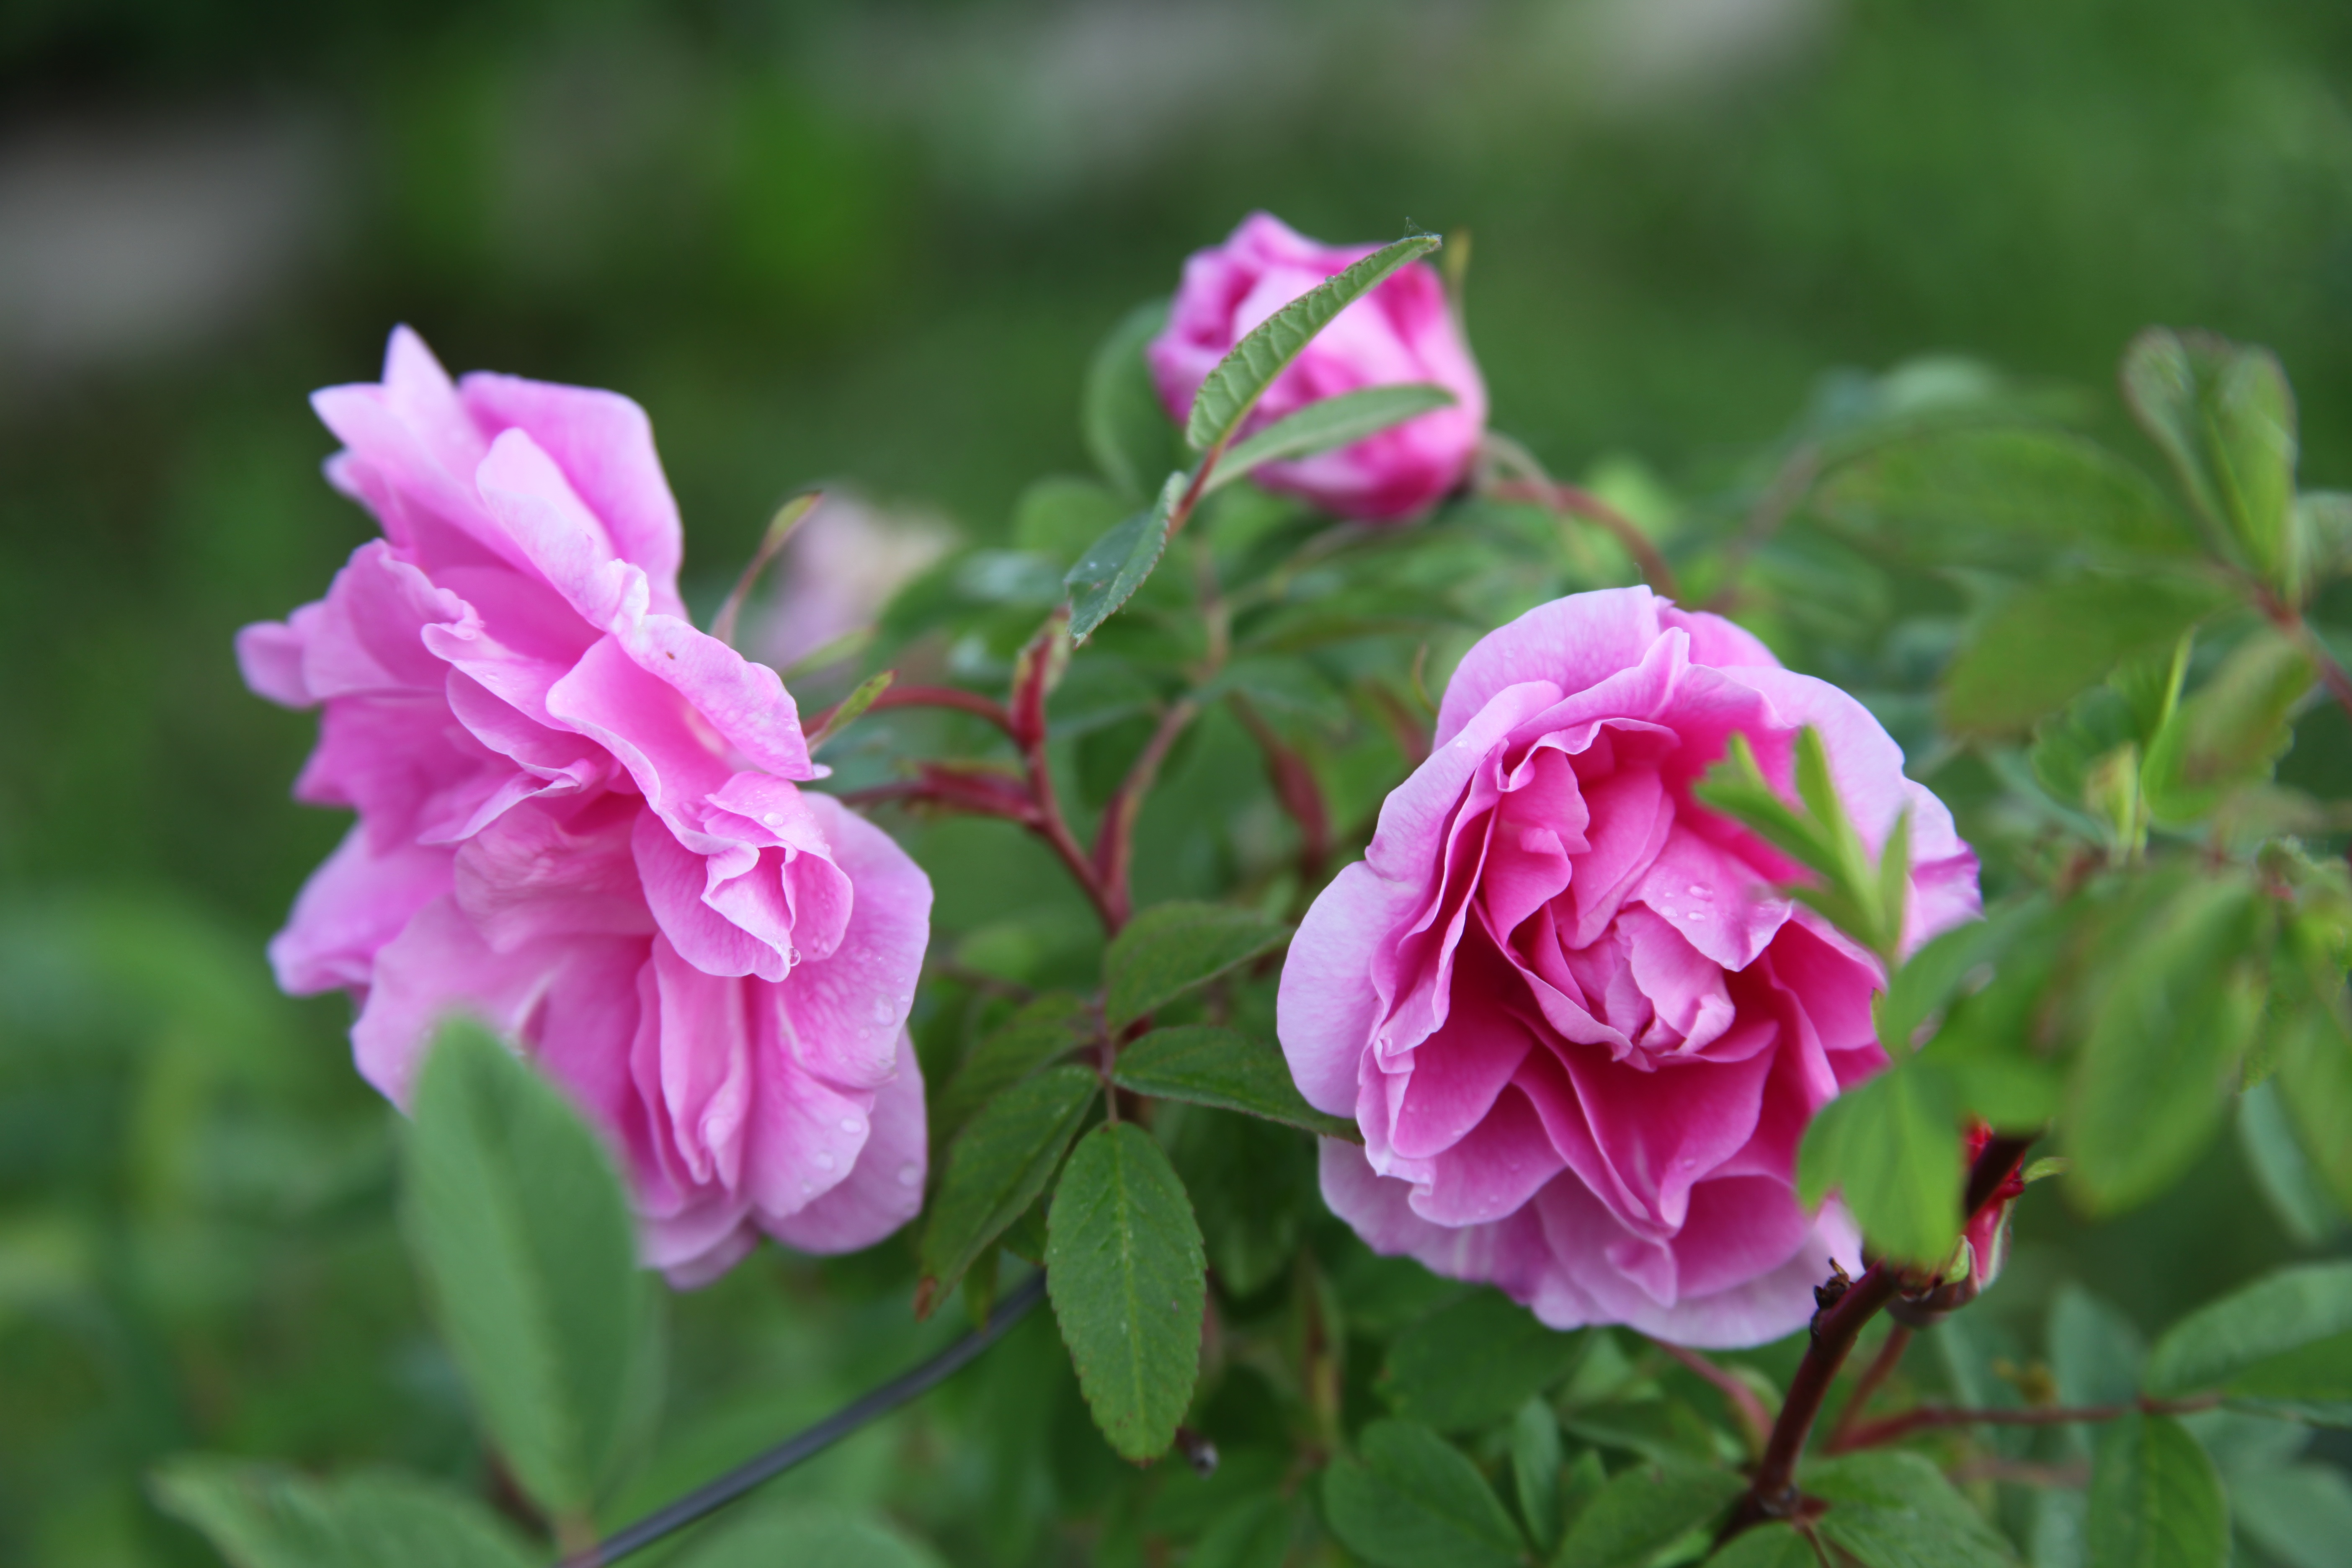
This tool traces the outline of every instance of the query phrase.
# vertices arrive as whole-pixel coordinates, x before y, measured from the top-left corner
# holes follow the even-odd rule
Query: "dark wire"
[[[925,1363],[726,1474],[608,1537],[595,1546],[564,1559],[557,1568],[602,1568],[704,1518],[867,1424],[936,1386],[977,1357],[1035,1306],[1045,1294],[1045,1275],[1038,1271],[1024,1280],[997,1303],[985,1326],[967,1334]]]

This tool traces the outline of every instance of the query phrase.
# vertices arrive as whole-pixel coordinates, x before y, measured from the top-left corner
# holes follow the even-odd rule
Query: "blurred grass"
[[[316,474],[331,443],[302,402],[312,386],[373,376],[388,325],[414,322],[447,362],[622,388],[649,407],[688,521],[692,597],[715,598],[781,493],[822,479],[945,510],[971,536],[994,535],[1029,478],[1083,467],[1073,413],[1087,353],[1128,305],[1171,287],[1182,257],[1260,205],[1330,240],[1385,238],[1413,222],[1475,235],[1468,313],[1502,426],[1565,473],[1631,451],[1678,483],[1703,486],[1793,419],[1821,372],[1950,349],[2103,395],[2120,344],[2147,321],[2200,324],[2277,346],[2303,399],[2307,484],[2352,480],[2352,11],[2337,4],[1988,0],[1964,8],[1776,0],[1633,6],[1590,3],[1201,5],[423,5],[26,0],[0,17],[0,130],[27,144],[54,123],[146,128],[215,112],[287,124],[324,169],[301,243],[257,305],[105,363],[0,364],[0,1561],[202,1563],[202,1548],[140,1504],[140,1468],[188,1446],[463,1470],[477,1462],[451,1373],[420,1325],[389,1215],[384,1111],[346,1067],[343,1005],[277,998],[259,946],[341,824],[286,799],[312,727],[244,693],[228,653],[234,627],[313,597],[367,526]],[[762,1258],[718,1290],[676,1303],[683,1352],[676,1404],[694,1453],[735,1452],[899,1362],[911,1343],[888,1258],[814,1268]],[[2174,1200],[2088,1239],[2044,1208],[2013,1289],[2075,1271],[2152,1322],[2284,1249],[2226,1147]],[[1078,1499],[1100,1483],[1035,1377],[1001,1450],[959,1450],[927,1511],[968,1507],[973,1560],[1029,1561],[1037,1520],[1008,1500],[1021,1444],[1065,1456],[1017,1484]],[[1044,863],[958,827],[926,840],[933,861],[1019,881]],[[948,894],[946,931],[985,926],[998,902]],[[840,1485],[877,1497],[894,1483],[846,1453]]]

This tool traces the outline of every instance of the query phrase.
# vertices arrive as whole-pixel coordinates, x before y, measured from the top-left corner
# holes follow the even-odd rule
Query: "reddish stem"
[[[961,711],[984,719],[1012,738],[1015,733],[1012,712],[1003,704],[984,695],[952,687],[921,685],[894,684],[877,696],[869,706],[869,711],[914,707],[936,707]]]
[[[1795,1470],[1831,1384],[1866,1321],[1916,1283],[1884,1261],[1874,1263],[1833,1299],[1826,1300],[1813,1321],[1811,1344],[1796,1373],[1745,1495],[1719,1537],[1724,1541],[1766,1520],[1797,1518],[1801,1499],[1795,1483]],[[1996,1196],[2032,1142],[2030,1138],[1995,1137],[1985,1145],[1971,1169],[1964,1194],[1963,1215],[1970,1219]]]
[[[1653,1342],[1667,1355],[1713,1385],[1726,1399],[1742,1428],[1750,1453],[1760,1452],[1766,1445],[1774,1419],[1758,1393],[1737,1375],[1693,1350],[1663,1342]]]
[[[1849,1447],[1865,1406],[1901,1361],[1914,1331],[1897,1322],[1891,1329],[1879,1351],[1862,1374],[1825,1446],[1828,1453],[1840,1453]]]
[[[1486,492],[1496,500],[1532,502],[1549,507],[1558,513],[1580,517],[1604,529],[1633,558],[1649,586],[1669,599],[1678,596],[1674,572],[1648,536],[1631,520],[1590,491],[1566,482],[1526,480],[1496,480]]]
[[[1926,1405],[1862,1426],[1832,1446],[1833,1451],[1846,1451],[1881,1446],[1921,1430],[1978,1425],[2035,1426],[2106,1422],[2137,1412],[2155,1415],[2186,1414],[2214,1407],[2223,1395],[2213,1394],[2170,1401],[2144,1398],[2126,1404],[2074,1407],[2040,1406],[2008,1409],[1962,1408]]]
[[[1230,693],[1228,703],[1264,753],[1269,781],[1280,804],[1300,829],[1301,842],[1298,868],[1303,890],[1310,890],[1319,882],[1331,848],[1328,814],[1310,764],[1297,751],[1287,744],[1241,692]]]
[[[1097,830],[1091,872],[1100,890],[1097,905],[1102,910],[1108,935],[1115,936],[1131,914],[1130,878],[1133,830],[1145,795],[1149,792],[1171,747],[1199,710],[1192,699],[1184,698],[1171,705],[1162,714],[1157,729],[1106,805]]]

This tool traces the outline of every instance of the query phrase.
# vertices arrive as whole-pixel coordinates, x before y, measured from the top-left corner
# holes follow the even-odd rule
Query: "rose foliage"
[[[356,816],[270,950],[286,989],[350,993],[357,1069],[410,1114],[403,1161],[412,1248],[506,1489],[507,1520],[425,1480],[334,1480],[194,1458],[161,1475],[157,1495],[241,1563],[410,1560],[493,1565],[585,1550],[649,1503],[634,1468],[693,1481],[660,1429],[656,1292],[709,1284],[773,1241],[902,1269],[913,1312],[1003,1328],[1044,1295],[1062,1347],[990,1384],[983,1419],[1082,1402],[1092,1426],[1054,1472],[1068,1552],[1113,1563],[2137,1565],[2333,1562],[2352,1502],[2339,1471],[2297,1460],[2314,1428],[2352,1426],[2352,1264],[2294,1266],[2165,1326],[2151,1349],[2092,1289],[2060,1292],[2041,1360],[2021,1372],[1976,1327],[2021,1205],[2120,1215],[2179,1184],[2232,1116],[2270,1198],[2317,1246],[2352,1205],[2352,904],[2338,752],[2352,689],[2335,651],[2352,562],[2352,499],[2296,490],[2293,395],[2268,352],[2158,328],[2129,346],[2121,387],[2147,446],[2117,453],[2052,415],[2083,409],[1974,366],[1904,367],[1825,401],[1726,489],[1680,494],[1623,459],[1570,485],[1496,431],[1435,236],[1332,248],[1257,214],[1111,332],[1087,375],[1083,429],[1099,476],[1040,480],[1000,542],[920,567],[866,627],[778,671],[732,646],[772,605],[823,605],[840,551],[794,552],[790,503],[727,605],[699,626],[677,589],[684,539],[644,414],[619,395],[481,374],[453,383],[413,334],[395,332],[381,382],[319,393],[335,482],[381,526],[316,602],[238,639],[248,684],[320,720],[297,795]],[[689,1546],[691,1562],[916,1560],[876,1526],[762,1515]]]

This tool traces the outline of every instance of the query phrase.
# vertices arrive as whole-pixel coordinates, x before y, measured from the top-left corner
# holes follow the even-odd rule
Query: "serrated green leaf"
[[[1205,1266],[1202,1238],[1182,1185],[1155,1141],[1130,1122],[1098,1126],[1075,1150],[1049,1208],[1046,1265],[1049,1293],[1087,1402],[1113,1449],[1132,1461],[1146,1461],[1165,1453],[1191,1399],[1197,1374],[1205,1298]]]
[[[1047,993],[1025,1004],[975,1047],[935,1098],[930,1112],[935,1135],[949,1137],[984,1104],[1044,1066],[1085,1044],[1095,1029],[1092,1010],[1083,999],[1070,993]]]
[[[2149,808],[2156,820],[2168,825],[2188,823],[2210,814],[2231,789],[2265,781],[2293,740],[2288,715],[2312,686],[2316,671],[2302,649],[2283,634],[2264,626],[2233,649],[2215,676],[2173,712],[2150,741],[2143,778]]]
[[[1442,242],[1436,235],[1409,236],[1366,257],[1279,309],[1241,340],[1205,379],[1195,398],[1186,427],[1187,443],[1197,452],[1208,452],[1231,437],[1267,387],[1342,310],[1380,285],[1399,269],[1439,247]]]
[[[1696,1466],[1640,1464],[1612,1478],[1581,1511],[1554,1561],[1558,1568],[1641,1568],[1664,1548],[1712,1523],[1746,1488],[1742,1478],[1727,1470]]]
[[[1585,1442],[1668,1465],[1714,1463],[1719,1454],[1718,1434],[1693,1405],[1676,1397],[1613,1400],[1597,1405],[1570,1406],[1562,1419],[1569,1434]],[[1590,1363],[1570,1384],[1570,1397],[1576,1395]]]
[[[1104,962],[1106,1023],[1114,1033],[1219,975],[1277,946],[1287,938],[1288,928],[1252,910],[1199,902],[1170,902],[1140,912],[1108,947]]]
[[[2132,557],[2193,551],[2198,542],[2148,477],[2093,442],[2063,431],[2031,427],[1965,427],[1926,431],[1868,449],[1823,477],[1809,503],[1823,516],[1895,548],[1930,552],[1937,563],[2046,552],[2054,545],[2074,544]]]
[[[1146,499],[1158,478],[1181,463],[1173,424],[1160,403],[1144,356],[1145,346],[1166,326],[1170,302],[1158,299],[1137,307],[1121,319],[1101,343],[1088,365],[1081,403],[1081,430],[1088,453],[1108,479],[1133,504]]]
[[[2047,918],[2047,901],[2034,898],[1995,908],[1981,920],[1970,921],[1941,933],[1914,952],[1894,975],[1889,986],[1873,1000],[1874,1020],[1878,1039],[1893,1054],[1912,1044],[1922,1025],[1948,1005],[1973,975],[1999,962],[2011,943]]]
[[[2077,1200],[2092,1213],[2113,1213],[2155,1195],[2191,1163],[2221,1121],[2226,1077],[2242,1052],[2260,1016],[2261,994],[2242,965],[2257,933],[2255,893],[2241,878],[2197,878],[2147,913],[2123,943],[2124,955],[2108,979],[2074,1068],[2061,1128],[2065,1151],[2074,1162],[2067,1179]]]
[[[2309,1165],[2340,1210],[2352,1214],[2352,1040],[2337,1005],[2331,998],[2306,1006],[2281,1025],[2275,1049],[2280,1095]]]
[[[1289,1501],[1276,1493],[1259,1493],[1231,1509],[1211,1525],[1185,1559],[1185,1568],[1280,1568],[1287,1556],[1296,1528],[1295,1510]]]
[[[1559,1493],[1559,1513],[1562,1540],[1604,1486],[1608,1478],[1598,1451],[1586,1447],[1566,1468],[1561,1475]]]
[[[1441,1310],[1399,1335],[1389,1347],[1381,1388],[1399,1414],[1444,1431],[1467,1431],[1497,1423],[1566,1375],[1586,1348],[1583,1334],[1550,1330],[1496,1289],[1480,1289]]]
[[[1772,1521],[1746,1531],[1706,1559],[1707,1568],[1819,1568],[1821,1558],[1811,1542],[1788,1524]]]
[[[1513,1489],[1524,1529],[1540,1556],[1549,1555],[1564,1535],[1561,1502],[1562,1443],[1558,1415],[1543,1397],[1529,1397],[1514,1413],[1510,1432],[1510,1455]]]
[[[2340,1468],[2318,1464],[2301,1464],[2231,1475],[2229,1485],[2231,1512],[2238,1529],[2285,1568],[2341,1568],[2348,1545],[2352,1545],[2352,1481]]]
[[[1317,400],[1228,448],[1204,487],[1204,494],[1239,479],[1261,464],[1295,458],[1346,446],[1387,428],[1457,402],[1452,391],[1433,384],[1408,383],[1372,386]]]
[[[2227,1500],[2217,1469],[2193,1436],[2171,1417],[2134,1413],[2111,1423],[2099,1434],[2090,1489],[2086,1541],[2089,1568],[2225,1568],[2231,1558]]]
[[[1083,645],[1097,628],[1129,600],[1156,567],[1165,550],[1172,515],[1190,481],[1186,473],[1169,473],[1153,504],[1114,527],[1090,546],[1068,572],[1065,580],[1071,595],[1070,636],[1074,644]]]
[[[2169,459],[2189,500],[2209,522],[2227,557],[2253,570],[2292,604],[2300,596],[2303,552],[2294,519],[2294,476],[2297,453],[2295,408],[2286,378],[2275,357],[2266,349],[2245,347],[2204,334],[2180,335],[2155,327],[2140,334],[2126,352],[2122,376],[2126,395],[2140,423]]]
[[[687,1552],[675,1559],[678,1568],[775,1568],[779,1564],[805,1564],[825,1568],[939,1568],[940,1559],[881,1523],[820,1503],[766,1508],[697,1539]]]
[[[1843,1093],[1821,1110],[1804,1135],[1798,1162],[1798,1190],[1809,1207],[1839,1190],[1875,1253],[1907,1262],[1934,1265],[1947,1256],[1958,1237],[1964,1168],[1958,1136],[1959,1098],[1948,1075],[1934,1064],[1916,1060],[1903,1064]]]
[[[363,1473],[331,1481],[313,1480],[272,1465],[194,1455],[169,1462],[152,1479],[158,1506],[201,1531],[233,1568],[530,1568],[538,1558],[513,1531],[481,1504],[434,1483],[386,1472]]]
[[[2228,592],[2217,584],[2188,576],[2137,577],[2085,576],[2043,580],[2022,587],[1983,624],[1946,670],[1942,700],[1946,720],[1956,731],[1971,735],[2021,731],[2132,658],[2168,647],[2197,621],[2229,602]]]
[[[1325,1510],[1335,1533],[1356,1554],[1381,1568],[1519,1568],[1526,1547],[1515,1524],[1473,1461],[1431,1429],[1413,1422],[1388,1419],[1368,1424],[1359,1439],[1360,1458],[1340,1458],[1324,1475]]]
[[[521,1487],[552,1514],[583,1516],[646,1435],[658,1353],[649,1280],[636,1269],[635,1234],[626,1194],[605,1146],[559,1091],[478,1025],[456,1022],[443,1028],[417,1081],[404,1142],[404,1216],[408,1237],[446,1342],[491,1439]]]
[[[923,1282],[919,1291],[919,1311],[925,1311],[952,1290],[966,1272],[1043,1192],[1086,1118],[1101,1086],[1096,1073],[1070,1064],[1047,1069],[1003,1092],[982,1108],[950,1146],[946,1173],[932,1202],[920,1248]]]
[[[2248,1402],[2271,1402],[2285,1409],[2300,1403],[2352,1402],[2352,1263],[2334,1262],[2282,1268],[2186,1316],[2161,1336],[2148,1363],[2147,1391],[2159,1399],[2218,1390]]]
[[[1363,1135],[1353,1121],[1316,1111],[1300,1095],[1279,1050],[1253,1042],[1234,1030],[1209,1026],[1189,1026],[1153,1030],[1122,1048],[1113,1077],[1118,1086],[1140,1094],[1234,1110],[1323,1135],[1360,1142]]]
[[[1192,1200],[1211,1266],[1223,1288],[1234,1297],[1249,1297],[1284,1274],[1297,1254],[1304,1226],[1324,1211],[1318,1194],[1318,1156],[1314,1143],[1284,1125],[1203,1106],[1181,1110],[1170,1154]],[[1351,1326],[1356,1303],[1349,1301]]]
[[[2305,1153],[2287,1103],[2287,1094],[2312,1093],[2310,1086],[2297,1084],[2288,1078],[2284,1062],[2305,1048],[2300,1042],[2288,1042],[2280,1048],[2280,1076],[2246,1088],[2240,1096],[2236,1120],[2239,1146],[2274,1217],[2292,1238],[2305,1247],[2319,1247],[2345,1226],[2346,1211],[2331,1194],[2326,1178]],[[2350,1141],[2341,1135],[2352,1123],[2352,1103],[2344,1103],[2311,1118],[2320,1127],[2336,1131],[2333,1142],[2339,1146]],[[2290,1019],[2285,1026],[2293,1028],[2305,1020]]]
[[[1853,1455],[1809,1467],[1800,1478],[1804,1491],[1831,1504],[1815,1526],[1822,1540],[1870,1568],[2010,1568],[2016,1561],[2006,1542],[1952,1487],[1932,1464],[1919,1455],[1882,1450]]]

